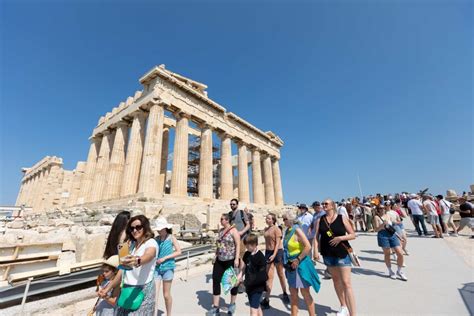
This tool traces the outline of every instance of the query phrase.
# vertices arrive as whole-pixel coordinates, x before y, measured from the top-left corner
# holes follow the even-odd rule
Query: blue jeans
[[[425,224],[424,215],[412,215],[413,217],[414,225],[419,236],[423,235],[419,226],[421,222],[421,225],[423,230],[423,234],[428,236],[428,232]]]

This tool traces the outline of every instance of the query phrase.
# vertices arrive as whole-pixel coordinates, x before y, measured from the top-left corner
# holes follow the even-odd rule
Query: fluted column
[[[90,201],[93,202],[99,201],[104,199],[103,194],[106,184],[108,174],[108,170],[110,158],[110,152],[113,139],[113,135],[108,129],[102,133],[103,135],[101,142],[99,155],[98,155],[95,172],[92,188],[91,194]]]
[[[226,134],[222,134],[221,137],[222,142],[221,145],[221,161],[220,190],[220,198],[225,200],[229,200],[233,198],[233,183],[232,162],[231,139],[230,135]]]
[[[204,125],[201,129],[200,157],[199,172],[199,178],[198,187],[199,197],[209,199],[213,198],[213,158],[212,131],[209,125]]]
[[[73,179],[71,185],[70,195],[67,202],[67,206],[72,206],[77,204],[78,203],[78,199],[80,192],[80,188],[85,171],[86,167],[86,163],[82,161],[79,161],[76,166],[74,173]]]
[[[125,149],[128,138],[128,133],[129,125],[126,121],[122,121],[117,124],[116,128],[111,156],[109,166],[109,171],[107,179],[107,184],[104,195],[104,199],[112,199],[120,197],[120,192],[122,181],[123,174],[125,163]]]
[[[171,194],[177,196],[187,196],[187,186],[188,152],[189,139],[188,130],[188,122],[190,117],[186,114],[182,113],[176,113],[176,127],[174,147],[173,160],[173,166],[171,184]]]
[[[253,149],[252,154],[252,179],[253,195],[254,203],[261,204],[265,204],[264,185],[263,187],[262,177],[261,162],[261,158],[260,153],[258,149]]]
[[[144,111],[138,111],[133,113],[133,119],[128,147],[123,176],[121,188],[121,196],[125,196],[134,194],[137,192],[144,144],[145,125],[146,117]]]
[[[26,190],[26,180],[22,180],[24,181],[21,181],[20,188],[15,205],[18,206],[20,206],[22,204],[22,200],[25,194]]]
[[[249,180],[248,173],[247,146],[243,142],[239,142],[238,145],[238,187],[239,201],[246,203],[250,202],[249,193]]]
[[[159,179],[161,168],[161,162],[162,140],[164,117],[164,108],[162,104],[153,104],[150,108],[149,112],[143,157],[139,186],[139,192],[144,194],[146,196],[157,196],[162,194],[162,189],[159,185]]]
[[[160,169],[159,185],[162,190],[163,193],[165,193],[166,183],[167,170],[168,158],[169,136],[169,130],[170,129],[166,128],[163,131],[162,141],[161,162]]]
[[[45,189],[47,186],[48,177],[47,177],[49,173],[47,168],[39,171],[39,176],[40,174],[38,185],[39,183],[38,188],[36,193],[35,206],[35,210],[40,210],[44,201],[45,195],[49,194],[48,193]]]
[[[279,159],[274,159],[272,162],[272,166],[273,178],[274,186],[275,204],[278,206],[282,206],[284,201],[283,202],[283,197],[281,179],[279,163]]]
[[[96,164],[97,156],[98,156],[101,139],[96,137],[95,137],[90,140],[91,142],[90,146],[87,160],[85,173],[83,178],[83,182],[81,186],[81,190],[79,200],[82,202],[88,202],[92,186]]]
[[[34,174],[30,176],[30,184],[28,190],[28,194],[25,200],[27,206],[32,206],[33,197],[35,185],[36,179],[36,174],[35,176]]]
[[[270,205],[275,205],[274,187],[272,171],[272,164],[270,156],[266,156],[264,159],[263,163],[264,169],[264,177],[265,199],[265,204]]]

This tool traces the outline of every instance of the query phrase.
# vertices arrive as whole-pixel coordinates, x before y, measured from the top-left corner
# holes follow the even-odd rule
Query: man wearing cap
[[[423,208],[423,204],[419,201],[419,197],[415,194],[411,194],[410,196],[410,200],[408,201],[407,205],[411,212],[413,219],[414,225],[419,236],[423,235],[422,234],[420,227],[420,223],[423,230],[423,234],[427,237],[428,233],[425,223],[424,218]]]
[[[458,227],[458,232],[459,232],[466,226],[467,226],[472,229],[471,230],[473,234],[470,238],[473,239],[474,237],[474,205],[471,203],[467,201],[466,197],[462,196],[464,197],[459,198],[460,205],[459,207],[459,211],[461,218],[460,223]]]
[[[316,225],[317,220],[321,218],[323,216],[327,213],[323,210],[321,205],[319,201],[315,201],[311,205],[314,211],[312,219],[312,221],[308,234],[310,243],[312,244],[313,242],[314,237],[316,229],[315,225]]]
[[[435,236],[432,238],[443,238],[442,231],[436,206],[431,195],[425,195],[423,204],[425,211],[426,211],[429,218],[429,223],[431,223]]]

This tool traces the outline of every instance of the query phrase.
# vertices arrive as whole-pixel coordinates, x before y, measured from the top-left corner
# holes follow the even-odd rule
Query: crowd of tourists
[[[387,269],[387,278],[408,281],[404,271],[404,256],[409,255],[404,221],[411,220],[419,236],[429,235],[425,222],[425,215],[433,230],[433,238],[443,238],[447,236],[458,236],[458,232],[467,226],[474,232],[474,206],[462,196],[456,204],[448,201],[441,195],[434,196],[402,193],[394,195],[379,195],[346,199],[336,202],[330,199],[313,202],[310,210],[306,204],[298,204],[297,210],[290,209],[281,215],[282,224],[278,222],[276,214],[270,213],[265,217],[266,227],[263,232],[264,246],[259,246],[259,236],[253,229],[253,220],[250,212],[240,207],[237,198],[230,201],[230,211],[221,213],[220,221],[221,227],[217,236],[212,275],[212,305],[205,315],[220,315],[222,288],[225,294],[230,293],[230,301],[227,307],[228,315],[235,315],[238,294],[246,292],[250,315],[264,315],[262,310],[271,308],[270,298],[276,273],[283,293],[281,298],[284,303],[290,306],[292,316],[298,314],[300,292],[309,315],[315,315],[315,306],[310,288],[319,293],[321,282],[315,267],[321,261],[326,267],[324,277],[332,280],[340,305],[337,315],[357,315],[356,303],[351,281],[351,268],[360,264],[348,241],[356,239],[356,232],[376,232],[378,246],[382,248]],[[142,215],[131,217],[130,212],[124,211],[117,215],[108,238],[104,254],[103,274],[98,282],[98,299],[93,311],[98,315],[155,315],[161,288],[167,316],[172,314],[171,287],[174,275],[175,258],[181,254],[180,246],[172,233],[171,226],[164,217],[154,220],[156,237],[148,218]],[[453,216],[457,211],[462,219],[457,227],[454,223]],[[391,256],[395,257],[397,271],[392,270]]]

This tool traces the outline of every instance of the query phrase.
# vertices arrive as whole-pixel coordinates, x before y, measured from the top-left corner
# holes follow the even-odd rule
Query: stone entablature
[[[126,198],[154,199],[163,197],[165,193],[181,198],[193,194],[204,200],[239,198],[242,202],[271,206],[283,206],[283,197],[279,165],[280,149],[284,142],[271,131],[264,132],[208,98],[205,85],[169,71],[162,65],[152,69],[139,80],[145,87],[100,118],[90,137],[90,145],[86,163],[81,162],[74,171],[62,171],[62,159],[55,157],[47,157],[29,169],[25,169],[26,174],[41,174],[32,178],[31,185],[22,185],[17,203],[31,205],[37,210],[59,204],[68,206],[88,203],[97,203]],[[197,148],[188,142],[190,133],[200,139],[198,160],[192,160],[198,171],[198,191],[188,191],[190,160],[190,148]],[[174,128],[174,143],[169,150],[173,160],[170,184],[166,182],[169,141],[168,132]],[[220,157],[214,157],[213,132],[221,138]],[[40,176],[48,163],[58,165],[60,170]],[[237,164],[232,161],[232,141],[238,146]],[[166,117],[165,111],[170,112],[175,118]],[[252,169],[252,176],[249,175],[249,165]],[[195,123],[197,127],[192,127],[191,122]],[[250,193],[250,180],[253,184]],[[238,176],[234,177],[236,167]]]

